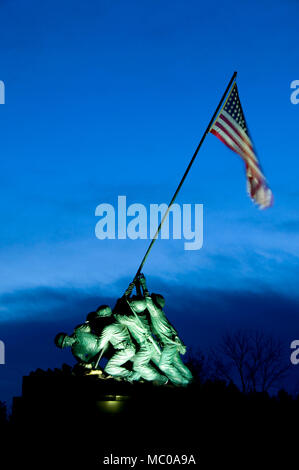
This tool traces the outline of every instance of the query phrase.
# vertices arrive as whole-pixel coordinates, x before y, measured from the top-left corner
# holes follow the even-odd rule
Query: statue
[[[185,354],[186,350],[186,347],[180,339],[176,330],[167,319],[163,310],[165,304],[165,300],[163,296],[159,294],[154,294],[150,295],[146,285],[146,281],[144,275],[140,274],[139,279],[140,285],[142,286],[146,307],[150,315],[151,321],[151,330],[158,340],[162,348],[162,352],[158,366],[174,384],[182,385],[186,385],[192,381],[192,374],[182,361],[179,354]]]
[[[180,354],[186,353],[186,347],[180,339],[176,330],[167,319],[163,310],[165,303],[164,297],[158,294],[149,294],[144,275],[140,274],[129,286],[122,297],[118,299],[113,311],[106,305],[100,306],[96,311],[89,313],[85,323],[76,327],[73,334],[69,336],[65,333],[59,333],[55,339],[55,344],[60,348],[70,347],[79,367],[84,369],[88,369],[90,374],[97,374],[104,378],[111,378],[133,382],[142,379],[160,385],[166,385],[170,379],[172,384],[179,386],[187,386],[192,380],[192,375],[181,359]],[[109,358],[103,373],[98,368],[99,361],[103,357]],[[132,365],[132,370],[125,365],[130,361]],[[138,295],[131,295],[135,287]],[[109,357],[108,350],[113,352]]]
[[[150,363],[150,360],[159,364],[160,356],[160,351],[158,346],[154,339],[152,338],[149,324],[149,320],[144,312],[144,300],[137,297],[130,297],[135,285],[134,283],[131,283],[122,298],[118,299],[117,303],[114,309],[114,314],[115,318],[120,324],[125,325],[136,342],[139,348],[133,359],[133,370],[142,377],[145,381],[153,381],[160,385],[165,384],[169,381],[164,375],[159,373]]]

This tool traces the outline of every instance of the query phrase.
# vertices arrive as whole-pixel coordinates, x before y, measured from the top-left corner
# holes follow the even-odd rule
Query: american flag
[[[255,203],[262,209],[269,207],[273,204],[273,196],[271,191],[267,185],[266,180],[257,157],[255,153],[253,144],[250,138],[247,126],[242,108],[236,83],[235,82],[229,94],[225,104],[211,128],[210,132],[220,139],[226,145],[232,150],[241,156],[245,163],[247,180],[247,189],[250,196]]]

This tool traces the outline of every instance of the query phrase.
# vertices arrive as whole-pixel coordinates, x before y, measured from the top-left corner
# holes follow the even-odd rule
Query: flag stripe
[[[218,136],[216,137],[219,137],[219,133],[222,137],[222,142],[227,144],[231,150],[232,150],[241,156],[245,162],[246,163],[251,167],[252,167],[257,176],[264,178],[260,170],[256,164],[256,161],[253,161],[251,155],[249,155],[245,149],[240,147],[240,145],[235,141],[233,136],[231,135],[233,134],[228,134],[228,132],[218,121],[216,125],[215,123],[215,127],[217,127]]]
[[[254,154],[250,150],[246,144],[237,137],[235,133],[231,132],[230,131],[227,127],[227,126],[224,122],[219,120],[215,125],[215,127],[217,127],[223,131],[234,143],[237,148],[236,149],[238,153],[240,152],[245,155],[244,156],[245,160],[249,159],[253,162],[252,163],[258,166],[256,158]]]
[[[235,136],[235,139],[239,142],[241,146],[245,146],[251,154],[254,159],[256,159],[255,155],[254,155],[252,146],[247,143],[242,137],[239,132],[237,127],[232,125],[225,117],[225,116],[221,114],[218,120],[214,125],[218,125],[220,121],[223,125],[228,131],[230,133]]]
[[[253,151],[254,151],[252,143],[250,139],[241,127],[237,124],[235,120],[231,118],[231,116],[224,110],[222,110],[221,114],[223,119],[226,120],[227,124],[231,126],[233,130],[235,130],[238,134],[239,132],[239,137],[245,141],[251,149]],[[236,127],[237,125],[237,129]]]

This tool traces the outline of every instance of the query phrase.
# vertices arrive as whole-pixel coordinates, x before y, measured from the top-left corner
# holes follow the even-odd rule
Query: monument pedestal
[[[276,400],[262,394],[250,396],[242,394],[234,387],[227,386],[222,382],[208,382],[204,385],[194,384],[184,388],[157,387],[149,383],[138,383],[134,384],[99,379],[93,376],[77,376],[46,373],[24,377],[22,397],[14,399],[11,441],[11,456],[20,463],[44,465],[45,461],[50,461],[57,468],[81,465],[95,465],[99,467],[109,460],[124,457],[138,457],[140,466],[156,456],[170,460],[182,456],[195,459],[198,468],[216,468],[240,466],[240,453],[254,469],[257,461],[262,469],[273,456],[273,448],[282,449],[284,431],[291,420]]]

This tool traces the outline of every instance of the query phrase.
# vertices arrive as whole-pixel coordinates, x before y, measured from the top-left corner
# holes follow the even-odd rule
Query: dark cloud
[[[57,288],[39,287],[26,290],[18,290],[0,295],[0,303],[2,307],[2,314],[0,318],[2,322],[9,322],[15,320],[17,323],[21,317],[27,321],[37,318],[39,322],[44,320],[47,321],[52,321],[58,318],[64,319],[67,318],[72,318],[81,312],[88,312],[101,303],[110,303],[114,300],[101,293],[100,289],[93,288],[89,290],[69,288]]]

